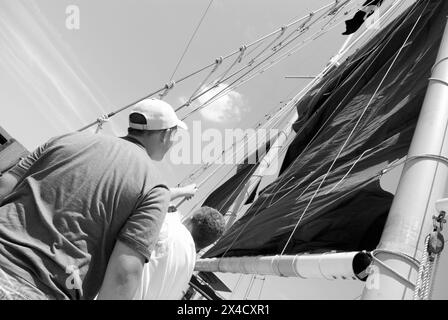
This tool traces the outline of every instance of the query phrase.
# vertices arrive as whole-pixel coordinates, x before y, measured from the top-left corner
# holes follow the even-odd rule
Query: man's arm
[[[1,204],[5,197],[13,191],[18,182],[18,177],[14,175],[7,172],[6,173],[0,176],[0,204]]]
[[[98,295],[98,300],[129,300],[133,298],[136,292],[138,287],[141,283],[142,273],[144,262],[144,258],[143,256],[120,241],[117,241],[114,249],[110,257],[103,283]]]

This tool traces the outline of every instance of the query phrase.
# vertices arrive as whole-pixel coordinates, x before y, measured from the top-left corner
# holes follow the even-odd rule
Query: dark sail
[[[226,213],[247,182],[258,167],[260,160],[269,149],[270,147],[270,141],[268,141],[252,154],[246,157],[243,161],[237,168],[236,173],[209,195],[202,205],[214,208],[224,214]],[[246,202],[247,205],[254,200],[257,189],[256,187]]]
[[[448,13],[448,2],[440,0],[418,1],[386,27],[371,41],[337,68],[331,71],[297,106],[299,118],[294,127],[297,134],[287,153],[279,178],[261,192],[259,197],[248,210],[204,257],[278,254],[282,252],[291,254],[307,251],[351,250],[372,249],[377,245],[393,196],[382,190],[379,184],[380,173],[389,162],[406,156],[425,94],[432,67],[435,60]],[[415,24],[416,26],[383,83],[381,82]],[[326,177],[327,172],[345,142],[345,146]],[[315,193],[323,178],[319,193]],[[346,140],[355,126],[351,138]],[[285,246],[292,234],[289,244]]]

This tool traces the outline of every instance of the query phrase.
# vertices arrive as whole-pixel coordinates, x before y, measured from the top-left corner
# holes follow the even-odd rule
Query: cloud
[[[215,122],[237,122],[241,121],[243,114],[249,112],[245,99],[242,94],[234,90],[230,90],[225,95],[214,101],[202,109],[200,111],[200,115],[207,120]],[[198,101],[201,105],[205,103],[223,90],[228,88],[228,84],[221,84],[211,90],[199,98]]]

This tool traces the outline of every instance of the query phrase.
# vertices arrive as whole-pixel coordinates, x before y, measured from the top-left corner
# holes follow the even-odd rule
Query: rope
[[[201,167],[196,170],[186,178],[182,180],[179,184],[180,185],[186,182],[186,179],[191,179],[196,174],[201,171],[202,171],[202,173],[211,166],[213,162],[217,162],[218,160],[222,159],[229,150],[233,150],[233,149],[237,143],[239,143],[244,139],[245,139],[247,135],[244,135],[239,141],[235,141],[229,148],[225,150],[216,158],[211,162],[208,163]],[[254,129],[258,129],[264,126],[267,130],[270,127],[274,127],[278,124],[280,120],[276,120],[274,123],[275,118],[280,116],[283,106],[278,109],[275,110],[275,111],[265,115],[264,117],[268,117],[267,121],[263,125],[260,123],[254,127],[256,128]],[[201,184],[207,180],[209,179],[207,177]],[[240,149],[241,151],[241,146],[240,148],[235,152],[239,152]],[[255,136],[250,138],[253,139],[257,137]],[[274,117],[271,113],[275,113]],[[200,175],[196,177],[197,179]]]
[[[270,61],[267,63],[268,67],[265,67],[258,71],[253,75],[244,80],[242,80],[246,75],[264,63],[276,53],[269,56],[258,64],[253,68],[241,76],[237,79],[230,85],[219,92],[214,96],[210,99],[192,111],[183,118],[184,119],[190,116],[197,111],[202,109],[206,107],[212,103],[236,88],[251,80],[258,75],[263,73],[268,70],[281,61],[286,58],[297,52],[306,46],[308,41],[313,41],[340,25],[344,21],[342,21],[326,31],[323,26],[319,31],[315,33],[311,36],[295,46],[275,60]],[[250,63],[233,74],[222,81],[225,81],[242,71],[253,64],[254,58]],[[291,43],[297,39],[301,34],[297,36],[281,48],[284,48]],[[337,17],[330,19],[325,26],[329,24],[333,20]],[[287,36],[283,41],[293,34],[294,32]],[[301,31],[305,31],[309,29],[309,26],[304,30]],[[203,93],[205,93],[211,90],[211,88]],[[318,18],[320,19],[324,14]],[[178,110],[183,107],[182,105]],[[281,43],[278,45],[282,45],[282,41]],[[317,22],[318,20],[314,21]]]
[[[417,284],[414,291],[414,300],[429,300],[432,294],[431,290],[434,286],[435,282],[435,275],[439,265],[440,255],[444,248],[444,239],[441,233],[443,229],[443,224],[446,223],[445,217],[446,213],[442,210],[438,216],[433,215],[433,231],[425,237],[424,249],[418,271],[417,280]]]
[[[263,61],[258,64],[252,69],[247,72],[247,73],[240,77],[232,83],[232,85],[227,87],[223,89],[201,105],[186,115],[183,119],[184,120],[196,112],[203,109],[222,97],[231,91],[241,86],[252,79],[268,70],[277,64],[284,59],[295,53],[306,46],[305,43],[309,40],[314,40],[319,37],[313,38],[311,37],[300,43],[304,45],[298,48],[295,47],[281,56],[275,60],[269,61],[267,66],[259,70],[254,74],[247,78],[243,80],[242,79],[251,72],[266,61]],[[322,32],[320,31],[314,34]],[[331,30],[327,30],[327,32]]]
[[[162,100],[163,100],[163,99],[171,90],[172,89],[174,88],[175,82],[176,81],[170,81],[169,83],[165,84],[165,90],[163,92],[159,94],[159,99]]]
[[[194,113],[204,108],[237,87],[252,79],[256,76],[266,71],[285,58],[296,52],[306,46],[304,45],[297,49],[296,50],[297,46],[292,49],[285,54],[280,57],[279,59],[269,62],[269,66],[257,72],[252,76],[245,80],[241,80],[251,72],[264,63],[270,58],[276,54],[280,49],[274,51],[274,52],[244,74],[235,80],[228,86],[220,91],[207,101],[186,115],[183,119],[185,119]],[[325,13],[320,16],[312,23],[305,29],[303,29],[303,26],[296,30],[286,37],[287,38],[297,31],[304,31],[285,44],[283,44],[284,40],[278,44],[282,46],[281,49],[285,48],[300,37],[305,31],[309,30],[309,27],[320,20],[323,17],[334,19],[329,16],[329,15]],[[222,79],[221,82],[227,81],[228,80],[239,73],[252,66],[253,62],[257,59],[252,59],[248,64],[232,74],[226,78]],[[320,36],[333,29],[334,27],[324,32],[324,28],[322,28],[312,36],[302,42],[303,45],[308,41],[317,39]],[[216,83],[211,87],[192,99],[196,99],[216,87],[218,83]],[[181,105],[176,111],[182,109],[186,105]],[[314,35],[318,35],[317,37],[313,38]],[[315,14],[310,14],[311,17]],[[307,20],[304,24],[308,22]],[[292,50],[294,52],[289,52]]]
[[[228,76],[223,78],[218,82],[215,81],[214,83],[208,85],[206,90],[203,91],[199,94],[191,98],[190,102],[196,100],[205,94],[216,88],[219,84],[224,82],[232,78],[246,69],[252,66],[254,59],[252,59],[248,64]],[[215,101],[215,98],[219,95],[225,90],[227,92],[233,88],[233,84],[258,67],[258,64],[247,72],[238,78],[228,86],[219,92],[206,102],[186,115],[183,119],[185,119],[194,113],[201,109],[204,104],[208,105],[211,100]],[[183,104],[175,110],[178,111],[189,105],[188,103]]]
[[[233,81],[227,87],[216,94],[208,100],[203,104],[185,115],[182,119],[183,121],[194,113],[202,109],[213,101],[215,101],[218,97],[224,90],[228,90],[239,81],[244,77],[261,65],[279,52],[297,39],[302,33],[299,34],[285,44],[279,49],[270,54],[254,66],[250,63],[227,78],[223,79],[224,82],[229,79],[246,68],[251,67],[250,69]],[[193,98],[194,100],[198,98],[213,89],[213,86],[203,92],[199,95]],[[328,14],[324,13],[316,19],[313,23],[316,23],[321,18]],[[184,107],[184,104],[176,110],[177,111]]]
[[[274,53],[261,62],[244,74],[238,78],[230,85],[223,89],[210,99],[206,102],[185,116],[183,119],[185,119],[197,111],[208,105],[217,99],[236,87],[237,86],[232,86],[245,76],[257,68],[261,64],[274,55]],[[220,83],[216,82],[212,85],[207,86],[208,88],[200,94],[191,99],[195,100],[207,93],[217,86],[218,84],[228,80],[246,69],[251,66],[256,59],[252,59],[250,63],[233,73],[229,76],[220,80]],[[301,34],[299,35],[282,47],[285,47],[292,42],[298,38]],[[180,110],[189,104],[184,104],[175,110],[178,111]],[[317,19],[312,23],[316,23],[321,18],[326,15],[324,14]],[[281,32],[286,27],[283,27],[275,32]],[[322,10],[318,10],[313,13],[309,14],[312,16],[316,13]],[[286,26],[287,27],[295,23],[292,23]],[[309,25],[308,28],[302,31],[309,30]],[[253,43],[247,46],[248,47],[254,44],[256,44]],[[267,37],[262,38],[258,40],[262,40]],[[250,80],[254,77],[252,77],[247,80]],[[303,28],[300,26],[299,30]],[[295,22],[301,21],[300,19]],[[272,33],[269,35],[276,34]],[[304,24],[308,22],[306,21]],[[241,85],[242,83],[238,84]]]
[[[439,267],[440,261],[440,255],[441,255],[440,253],[436,255],[434,264],[433,268],[432,279],[430,286],[430,287],[432,290],[435,286],[435,280],[436,280],[435,276],[437,273]],[[431,290],[429,291],[428,300],[430,300],[432,299],[432,295],[433,291]]]
[[[243,298],[243,300],[248,300],[248,296],[250,293],[250,292],[252,289],[255,278],[255,275],[252,275],[251,278],[249,285],[247,289]]]
[[[280,117],[284,117],[282,118],[287,117],[288,107],[284,105],[279,108],[271,111],[264,116],[267,120],[263,125],[260,120],[256,122],[260,122],[255,127],[255,129],[264,128],[268,129],[276,126],[281,122]],[[223,153],[212,161],[197,169],[191,174],[187,177],[182,180],[178,185],[182,185],[183,184],[190,179],[192,179],[198,172],[202,171],[201,174],[212,165],[212,163],[217,161],[223,158],[226,153],[231,149],[233,150],[234,146],[241,141],[246,138],[245,134],[237,143],[236,141],[227,149],[223,151]],[[289,102],[289,107],[293,108],[293,103]],[[237,151],[241,150],[241,146]],[[282,113],[286,115],[282,116]],[[204,181],[208,180],[208,177]],[[198,178],[200,175],[195,177]],[[292,93],[290,92],[288,96]],[[210,177],[213,175],[211,173]],[[250,138],[254,139],[255,137]],[[276,118],[280,118],[276,120]]]
[[[107,117],[110,118],[119,113],[133,106],[139,102],[146,99],[158,94],[166,89],[164,86],[132,102],[114,111],[107,114]],[[180,83],[211,67],[212,67],[216,64],[212,63],[201,68],[182,77],[174,82],[176,83]],[[277,30],[254,41],[245,47],[249,48],[257,44],[271,36],[276,34],[282,30],[281,28]],[[97,118],[97,120],[91,123],[86,125],[78,130],[79,132],[87,129],[99,123]],[[307,15],[294,21],[286,26],[289,27],[296,24],[300,22],[309,16]],[[324,10],[329,7],[335,4],[333,2],[318,9],[313,12],[314,14]],[[240,52],[240,49],[230,53],[223,57],[223,60],[225,60]]]
[[[260,300],[261,299],[261,295],[264,287],[264,285],[266,281],[266,277],[263,276],[261,279],[262,283],[261,281],[261,286],[257,300]]]
[[[426,289],[427,289],[426,285],[428,272],[426,271],[429,267],[428,254],[428,250],[427,250],[429,242],[430,236],[428,235],[425,240],[425,248],[423,253],[421,262],[418,270],[417,281],[414,292],[414,300],[419,300],[423,297],[425,296]]]
[[[215,60],[215,66],[200,84],[196,90],[192,93],[190,97],[187,101],[186,104],[187,106],[191,104],[192,100],[197,92],[202,88],[202,87],[208,80],[211,76],[218,68],[222,63],[223,59],[224,58],[220,57]]]
[[[355,161],[343,177],[334,185],[332,189],[325,193],[326,196],[339,186],[339,184],[343,182],[345,179],[350,173],[356,165],[363,157],[365,154],[366,153],[372,150],[374,148],[372,148],[364,151]]]
[[[267,125],[270,121],[273,121],[276,117],[280,117],[281,113],[287,111],[287,107],[282,112],[283,106],[276,112],[274,117],[270,117],[266,123],[263,125]],[[202,199],[202,201],[196,203],[190,211],[185,217],[185,218],[192,214],[193,213],[195,208],[199,206],[199,204],[203,202],[208,195],[204,195]],[[233,166],[224,176],[221,180],[216,183],[213,189],[214,189],[219,185],[222,183],[222,182],[228,175],[233,169]],[[207,178],[198,185],[198,188],[214,175],[220,168],[219,166],[215,171],[210,174]],[[176,205],[177,209],[181,204],[185,202],[185,199],[184,199]],[[240,182],[240,183],[234,191],[231,196],[234,194],[235,190],[236,190],[240,187],[242,182]],[[251,171],[246,174],[246,175],[243,180],[244,181],[248,176],[251,172]],[[278,119],[273,125],[274,126],[280,121],[282,120]],[[236,153],[240,151],[242,147],[243,146],[240,146],[240,148]],[[256,136],[252,137],[251,138],[251,139],[256,138]],[[233,151],[233,149],[234,143],[231,147]],[[221,154],[221,158],[223,156],[224,152]],[[208,168],[211,164],[207,164]],[[227,204],[228,199],[225,203],[224,205]],[[245,136],[241,139],[245,139],[246,135]],[[230,149],[228,149],[224,151],[226,152]],[[260,160],[256,163],[259,164]],[[289,105],[293,107],[293,104]],[[287,114],[284,115],[287,116]],[[223,166],[222,164],[221,167]],[[192,176],[191,174],[190,177]],[[179,185],[181,184],[180,182]]]
[[[244,45],[240,47],[240,54],[228,68],[223,72],[224,73],[217,78],[219,79],[215,81],[215,84],[218,84],[222,82],[222,78],[223,79],[227,76],[228,72],[230,72],[237,63],[241,63],[241,62],[243,59],[247,47]]]
[[[183,53],[176,66],[170,78],[170,82],[172,80],[180,65],[189,48],[190,45],[199,29],[206,15],[214,0],[210,0],[208,5],[201,18],[192,35],[190,38],[188,43],[185,48]]]
[[[109,122],[109,118],[108,115],[103,115],[97,119],[97,123],[98,123],[95,133],[96,134],[97,134],[103,129],[103,125],[108,122]]]
[[[221,208],[227,204],[230,199],[236,191],[252,172],[252,170],[246,174],[244,178],[235,189],[232,193],[231,195]],[[214,171],[200,183],[199,182],[198,188],[204,184],[209,179],[214,176],[214,174],[225,164],[223,164]],[[233,171],[233,165],[232,167],[224,176],[215,186],[215,188],[222,183],[225,178]],[[198,206],[200,202],[198,202],[190,211],[186,216],[187,217],[192,214],[192,213],[197,206]],[[185,202],[185,199],[184,199],[175,206],[178,207],[183,203]],[[280,114],[276,114],[273,118],[269,119],[268,122],[273,120]],[[237,150],[235,154],[241,150],[245,146],[243,145]],[[208,195],[205,195],[202,199],[202,203]],[[255,139],[258,137],[255,135],[250,139]],[[275,123],[278,123],[282,119],[278,119]],[[261,160],[258,160],[256,164],[257,165],[259,164]],[[287,113],[283,116],[285,117],[289,114]],[[234,143],[231,148],[233,149]],[[245,137],[241,138],[244,139]],[[226,151],[229,150],[228,148]],[[223,155],[222,153],[221,158]]]
[[[243,276],[243,274],[240,274],[238,278],[237,282],[233,291],[232,292],[231,297],[230,295],[230,300],[233,300],[234,295],[238,287]]]
[[[249,63],[250,65],[260,56],[266,51],[277,41],[282,37],[287,29],[287,27],[285,26],[283,26],[279,35],[275,38],[262,50],[253,58],[251,60]],[[275,47],[271,49],[275,51]]]

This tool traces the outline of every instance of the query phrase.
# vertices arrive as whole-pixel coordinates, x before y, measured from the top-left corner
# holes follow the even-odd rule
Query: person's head
[[[192,216],[187,219],[184,223],[187,228],[190,232],[195,243],[196,251],[199,251],[215,242],[219,237],[223,234],[225,226],[225,222],[223,217],[220,212],[212,208],[204,206],[195,211]]]
[[[128,135],[138,139],[145,147],[150,157],[154,160],[158,161],[162,160],[165,155],[173,144],[173,138],[178,128],[188,129],[185,123],[179,120],[173,108],[167,103],[161,100],[155,99],[145,99],[135,105],[129,116],[129,122]]]

